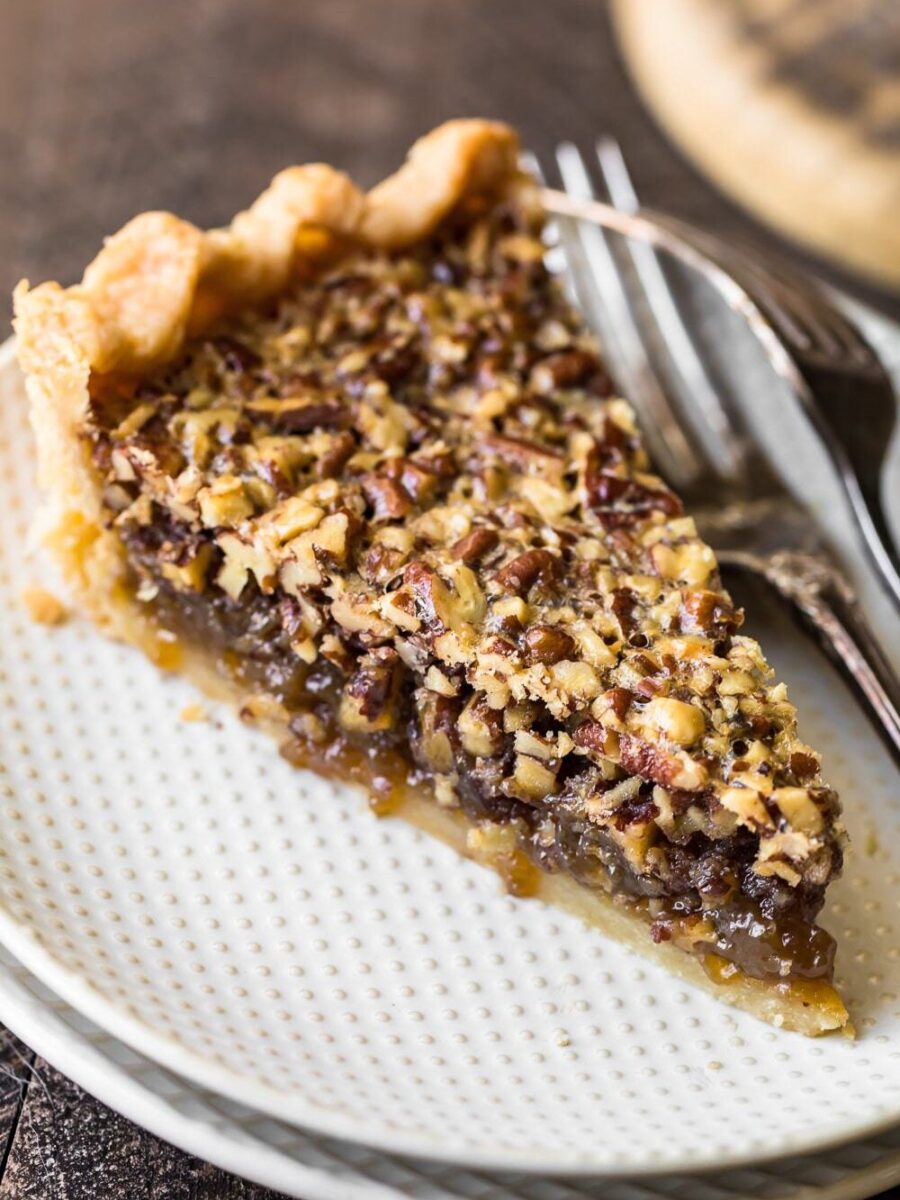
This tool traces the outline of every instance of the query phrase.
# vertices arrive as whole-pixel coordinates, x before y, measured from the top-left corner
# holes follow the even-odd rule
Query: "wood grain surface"
[[[620,138],[645,200],[716,230],[780,245],[714,191],[673,151],[642,108],[618,60],[603,0],[310,0],[6,0],[0,50],[0,280],[5,295],[19,278],[75,280],[107,234],[141,209],[166,207],[205,225],[221,222],[256,195],[274,172],[291,161],[330,159],[367,184],[394,167],[413,138],[446,117],[469,114],[498,116],[516,123],[528,144],[544,155],[563,137],[589,145],[601,130]],[[173,1150],[101,1106],[8,1036],[0,1045],[0,1200],[213,1200],[267,1200],[271,1195]],[[873,289],[856,290],[899,316],[900,303]]]

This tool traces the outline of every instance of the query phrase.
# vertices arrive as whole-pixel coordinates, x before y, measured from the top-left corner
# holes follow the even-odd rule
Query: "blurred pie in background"
[[[649,108],[677,143],[717,184],[776,229],[834,261],[893,288],[900,287],[900,5],[894,0],[649,0],[611,0],[623,52]]]

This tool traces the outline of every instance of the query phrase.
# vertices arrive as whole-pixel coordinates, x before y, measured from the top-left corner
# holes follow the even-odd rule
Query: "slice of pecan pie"
[[[818,757],[797,739],[794,710],[721,585],[714,558],[678,499],[649,468],[627,403],[614,395],[594,341],[544,268],[537,189],[518,172],[515,135],[498,123],[451,121],[416,144],[405,167],[367,195],[326,165],[287,169],[229,228],[205,233],[165,213],[143,214],[110,239],[77,286],[17,289],[17,326],[39,448],[45,530],[83,606],[105,630],[236,700],[243,715],[279,732],[288,759],[368,786],[380,809],[400,811],[501,870],[511,890],[564,904],[727,1001],[784,1027],[815,1034],[846,1025],[847,1014],[832,985],[834,940],[815,923],[828,882],[840,871],[842,835],[836,796],[820,779]]]

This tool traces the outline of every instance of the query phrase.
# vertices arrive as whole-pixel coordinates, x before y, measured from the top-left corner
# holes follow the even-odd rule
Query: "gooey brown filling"
[[[513,891],[533,891],[536,869],[565,872],[641,914],[656,941],[670,940],[702,957],[716,978],[728,979],[728,963],[766,980],[830,979],[835,943],[815,922],[827,883],[841,867],[834,795],[816,781],[818,763],[793,745],[784,710],[770,704],[735,637],[740,622],[671,492],[651,476],[639,442],[614,401],[598,354],[547,275],[530,216],[504,207],[456,218],[429,243],[407,254],[344,263],[276,308],[190,345],[183,358],[149,382],[95,380],[89,437],[110,524],[121,539],[137,599],[161,629],[202,650],[241,688],[275,698],[288,715],[287,758],[368,786],[381,810],[408,784],[432,783],[438,803],[461,809],[475,828],[500,834],[496,856]],[[813,823],[825,831],[806,867],[780,853],[760,871],[760,835],[722,809],[712,784],[720,772],[739,790],[758,762],[759,786],[777,784],[794,802],[811,786]],[[663,697],[702,726],[704,741],[690,760],[627,724]],[[303,496],[292,516],[293,560],[265,571],[253,530]],[[534,683],[527,699],[504,702],[482,670],[492,658]],[[784,812],[761,798],[758,811],[770,837],[795,848]],[[664,649],[673,636],[704,645],[714,669]]]

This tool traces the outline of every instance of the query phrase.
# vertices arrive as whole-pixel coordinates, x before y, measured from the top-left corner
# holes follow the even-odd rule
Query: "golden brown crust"
[[[413,242],[431,230],[451,208],[469,194],[498,191],[516,176],[517,140],[512,130],[500,123],[475,119],[449,121],[415,143],[405,166],[366,195],[344,174],[322,163],[284,169],[247,211],[238,214],[228,228],[204,232],[168,213],[142,213],[110,238],[85,272],[81,283],[65,289],[50,281],[31,289],[23,280],[14,296],[19,359],[26,375],[45,503],[41,518],[42,533],[53,546],[81,603],[110,633],[120,633],[121,606],[111,599],[122,567],[117,540],[102,526],[98,493],[79,429],[87,404],[91,373],[138,373],[168,360],[178,352],[187,334],[234,307],[278,294],[305,257],[304,231],[322,231],[387,249]]]
[[[494,190],[498,180],[506,180],[515,176],[518,145],[515,136],[503,124],[480,121],[456,121],[445,124],[415,143],[404,166],[370,192],[359,229],[365,242],[391,250],[411,243],[427,235],[463,195]]]

